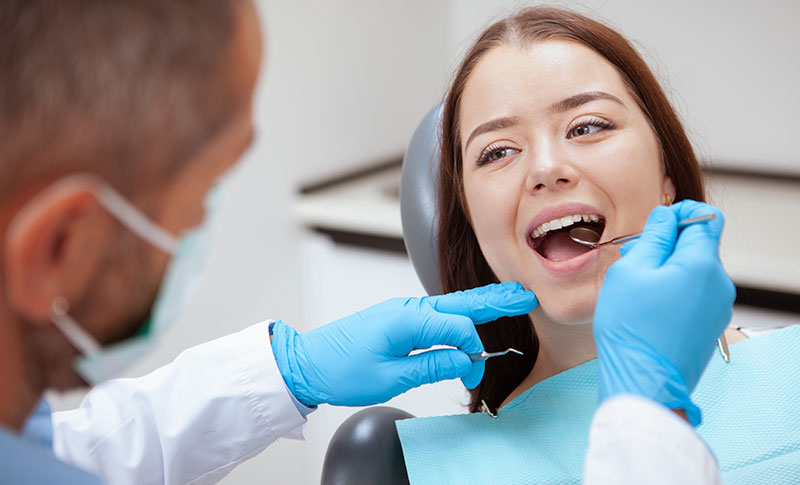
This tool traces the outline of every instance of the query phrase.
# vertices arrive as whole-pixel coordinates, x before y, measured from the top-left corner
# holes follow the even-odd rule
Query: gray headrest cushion
[[[416,129],[406,150],[403,161],[400,191],[401,213],[404,241],[410,258],[419,278],[428,294],[432,295],[441,293],[440,277],[438,268],[437,245],[439,146],[440,127],[442,106],[437,104],[425,117]]]

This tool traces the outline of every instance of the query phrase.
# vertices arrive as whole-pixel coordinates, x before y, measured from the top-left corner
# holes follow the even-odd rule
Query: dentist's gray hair
[[[85,170],[99,174],[124,192],[141,183],[155,183],[169,177],[227,123],[244,100],[237,99],[226,69],[237,22],[237,0],[3,0],[0,4],[0,198],[29,184],[44,183],[68,172]]]

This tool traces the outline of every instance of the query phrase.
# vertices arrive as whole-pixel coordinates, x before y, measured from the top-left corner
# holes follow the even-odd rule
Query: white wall
[[[271,149],[266,160],[275,170],[285,170],[297,181],[308,182],[323,179],[344,169],[369,165],[402,152],[417,123],[438,98],[442,90],[446,53],[445,34],[441,27],[448,11],[446,2],[418,0],[395,2],[378,2],[366,0],[323,1],[259,0],[266,22],[268,51],[267,68],[262,84],[266,99],[262,133]]]

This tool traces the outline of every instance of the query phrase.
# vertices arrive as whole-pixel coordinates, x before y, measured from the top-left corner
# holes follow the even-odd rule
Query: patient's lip
[[[595,214],[606,217],[598,208],[588,204],[577,202],[569,202],[548,207],[542,210],[535,215],[529,223],[526,229],[525,234],[528,244],[531,244],[530,237],[531,233],[540,225],[551,220],[569,215],[578,214]]]
[[[598,250],[590,250],[583,254],[563,261],[552,261],[545,258],[533,249],[533,252],[547,272],[553,276],[564,276],[579,272],[585,269],[596,259],[599,254]]]
[[[598,256],[598,251],[592,250],[578,256],[562,261],[552,261],[545,258],[533,248],[533,243],[530,236],[534,229],[545,222],[568,215],[577,214],[596,214],[605,218],[605,215],[596,207],[585,203],[577,202],[567,202],[545,208],[536,214],[529,223],[525,235],[527,244],[532,248],[534,253],[546,271],[553,276],[562,277],[581,271],[590,265]]]

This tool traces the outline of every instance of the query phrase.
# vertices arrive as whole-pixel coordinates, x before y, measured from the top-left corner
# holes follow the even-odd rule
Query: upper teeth
[[[532,238],[537,238],[552,230],[559,229],[572,225],[577,222],[600,222],[600,216],[592,214],[576,214],[574,215],[569,215],[546,222],[535,228],[532,234]]]

